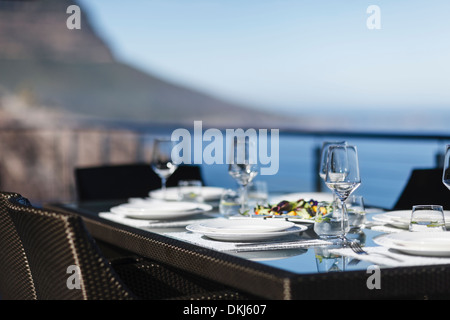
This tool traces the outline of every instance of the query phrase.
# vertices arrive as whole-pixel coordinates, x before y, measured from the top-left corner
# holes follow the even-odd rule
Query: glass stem
[[[341,237],[343,241],[343,242],[345,245],[347,241],[346,234],[346,230],[345,221],[347,217],[347,210],[345,202],[345,200],[341,200],[342,213],[341,222],[341,233],[342,233]]]
[[[166,184],[166,180],[168,180],[164,177],[161,177],[161,181],[162,185],[161,187],[163,195],[163,200],[166,200],[166,191],[167,189]]]
[[[242,188],[242,197],[241,208],[241,212],[242,214],[245,213],[246,209],[247,199],[247,185],[243,185]]]

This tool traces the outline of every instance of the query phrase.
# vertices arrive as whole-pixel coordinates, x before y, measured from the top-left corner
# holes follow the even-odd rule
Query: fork
[[[402,260],[387,254],[376,252],[370,253],[370,254],[363,249],[358,242],[354,241],[349,243],[349,245],[353,252],[360,255],[369,255],[376,254],[389,258],[398,262],[403,262]]]

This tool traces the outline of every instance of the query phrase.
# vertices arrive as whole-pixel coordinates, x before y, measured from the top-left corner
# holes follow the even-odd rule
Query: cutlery
[[[240,243],[235,245],[237,248],[242,247],[250,248],[251,247],[259,247],[275,245],[284,245],[288,246],[292,245],[307,246],[328,245],[332,243],[323,240],[319,240],[313,239],[315,240],[288,240],[282,241],[284,240],[276,241],[270,241],[254,243]]]
[[[403,262],[402,260],[387,254],[382,253],[378,252],[374,252],[370,253],[370,254],[363,249],[358,242],[354,241],[349,243],[349,245],[353,252],[360,255],[370,255],[377,254],[391,259],[398,262]]]

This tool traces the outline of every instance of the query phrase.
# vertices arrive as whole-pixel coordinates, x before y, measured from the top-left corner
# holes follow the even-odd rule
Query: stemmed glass
[[[328,151],[330,146],[333,145],[347,145],[347,141],[326,141],[322,143],[321,158],[320,163],[319,174],[320,178],[325,182],[327,170],[328,156]],[[337,199],[335,193],[333,193],[333,203],[335,203]]]
[[[166,181],[173,173],[177,169],[177,165],[172,161],[171,152],[172,154],[173,142],[169,139],[155,139],[153,147],[152,159],[151,164],[153,169],[158,175],[161,178],[163,195],[163,199],[166,199]]]
[[[361,182],[359,167],[357,150],[356,146],[344,145],[331,145],[328,149],[328,153],[327,170],[325,180],[326,185],[334,192],[341,203],[342,216],[341,217],[341,233],[340,238],[344,246],[347,244],[346,234],[348,230],[345,224],[345,220],[348,224],[348,216],[345,202],[352,192],[360,186]]]
[[[443,174],[442,181],[445,186],[450,190],[450,145],[447,145],[446,148],[444,163]]]
[[[334,142],[330,141],[326,141],[322,143],[321,156],[319,174],[320,178],[325,182],[326,174],[327,170],[328,154],[328,150],[329,146],[334,145],[347,145],[347,141],[338,141]]]
[[[228,172],[237,182],[240,186],[242,190],[241,207],[241,214],[245,213],[247,209],[248,197],[248,185],[258,173],[258,166],[256,162],[256,151],[254,142],[247,137],[238,137],[234,139],[232,149],[232,156],[230,160]]]

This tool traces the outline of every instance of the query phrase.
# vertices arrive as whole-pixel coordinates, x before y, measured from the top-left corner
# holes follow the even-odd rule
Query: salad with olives
[[[266,205],[268,206],[259,205],[255,207],[254,214],[258,216],[287,217],[294,217],[302,219],[312,219],[319,213],[316,211],[320,210],[319,214],[323,216],[332,210],[331,203],[329,207],[322,206],[318,207],[318,201],[312,199],[310,200],[300,199],[296,201],[290,201],[284,200],[275,205]]]

